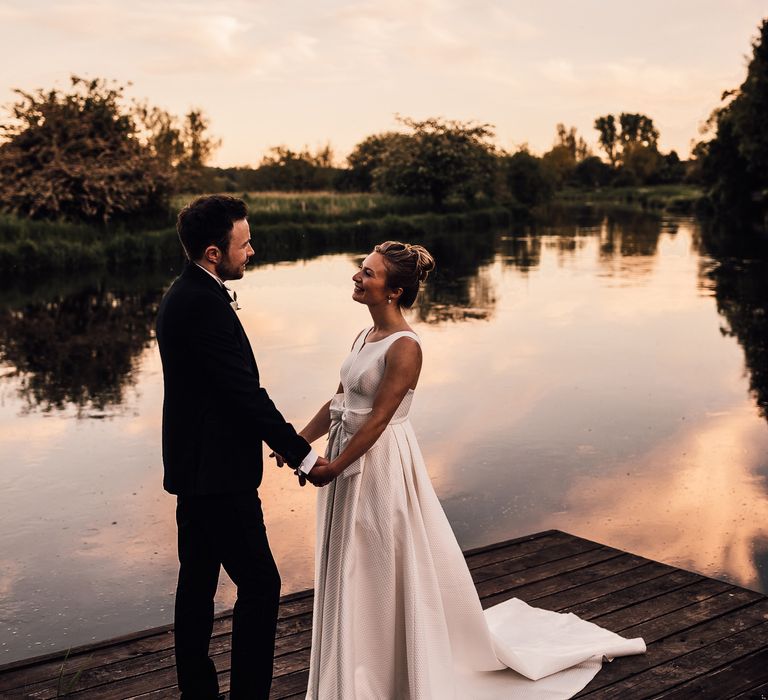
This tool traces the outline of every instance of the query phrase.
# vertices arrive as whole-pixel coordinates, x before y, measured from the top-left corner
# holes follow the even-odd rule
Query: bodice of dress
[[[341,366],[341,381],[344,389],[343,400],[345,409],[357,412],[370,411],[385,370],[385,359],[387,351],[396,340],[403,337],[409,337],[420,342],[416,334],[409,331],[396,332],[379,341],[366,342],[366,338],[372,329],[368,329],[359,335],[349,355]],[[409,390],[393,416],[393,421],[407,417],[412,400],[413,390]]]
[[[331,459],[342,452],[349,440],[366,421],[385,371],[385,359],[387,350],[398,338],[408,336],[419,342],[418,336],[408,331],[397,332],[379,341],[365,343],[365,339],[370,331],[369,328],[358,337],[349,355],[342,364],[341,373],[341,380],[344,392],[334,396],[330,404],[330,415],[331,419],[327,457]],[[409,389],[390,420],[389,426],[401,424],[407,421],[414,391]],[[364,455],[345,469],[343,473],[344,478],[361,473],[365,462]]]

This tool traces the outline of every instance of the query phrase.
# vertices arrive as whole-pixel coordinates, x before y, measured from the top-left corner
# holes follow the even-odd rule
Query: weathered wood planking
[[[546,531],[466,552],[466,558],[484,608],[515,596],[542,608],[573,613],[629,637],[642,636],[649,646],[646,655],[617,659],[605,667],[577,698],[658,699],[713,698],[768,699],[768,599],[764,595],[558,531]],[[0,697],[49,699],[68,691],[66,697],[122,700],[126,698],[158,699],[176,697],[172,628],[163,627],[72,650],[65,662],[62,654],[53,654],[0,667]],[[306,689],[311,638],[312,591],[305,591],[281,599],[272,698],[281,699],[303,698]],[[216,618],[210,652],[219,672],[222,691],[228,689],[231,616],[229,612]]]

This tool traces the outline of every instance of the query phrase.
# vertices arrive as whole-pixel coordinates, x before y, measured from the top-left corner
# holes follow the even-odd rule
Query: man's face
[[[219,278],[224,281],[242,278],[248,261],[253,256],[254,251],[250,243],[250,233],[249,224],[245,218],[234,222],[228,250],[222,253],[221,261],[216,265],[216,273]]]

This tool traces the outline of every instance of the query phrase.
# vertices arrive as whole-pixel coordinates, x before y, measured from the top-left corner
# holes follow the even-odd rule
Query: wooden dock
[[[599,698],[683,700],[689,698],[768,699],[768,600],[767,596],[557,531],[546,531],[467,552],[466,557],[484,607],[515,596],[541,608],[575,613],[627,637],[643,636],[648,646],[647,654],[617,659],[605,667],[577,697],[595,700]],[[58,697],[100,699],[141,698],[145,700],[176,697],[172,628],[163,627],[72,650],[67,658],[54,654],[0,667],[0,697],[45,699]],[[281,601],[272,698],[303,698],[307,683],[311,629],[312,590],[283,597]],[[217,617],[210,649],[219,672],[222,691],[228,689],[231,616],[227,613]]]

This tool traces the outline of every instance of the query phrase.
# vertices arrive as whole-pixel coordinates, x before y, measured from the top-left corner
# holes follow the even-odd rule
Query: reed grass
[[[484,230],[508,225],[519,214],[506,207],[492,206],[469,209],[451,203],[441,212],[430,212],[426,202],[382,195],[323,193],[298,194],[282,193],[245,193],[256,255],[261,259],[273,261],[352,247],[367,246],[373,241],[391,239],[411,239],[443,233]],[[174,227],[166,227],[156,230],[102,229],[81,224],[33,221],[0,215],[0,272],[8,278],[23,275],[98,268],[110,269],[141,266],[153,269],[171,260],[178,260],[181,251]],[[178,196],[173,204],[179,205],[190,199]]]
[[[704,198],[703,188],[689,184],[665,184],[658,185],[623,187],[608,187],[595,190],[586,190],[574,188],[566,188],[556,195],[555,202],[584,205],[597,204],[619,208],[674,213],[691,213],[697,210]]]

